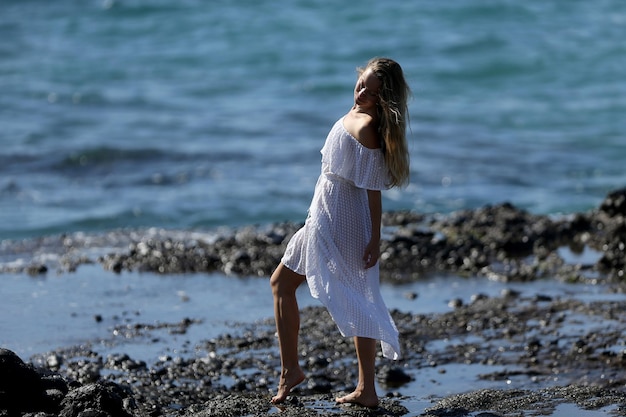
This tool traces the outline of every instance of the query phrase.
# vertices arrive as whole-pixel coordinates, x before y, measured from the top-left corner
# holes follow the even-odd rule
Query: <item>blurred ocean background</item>
[[[144,0],[1,0],[0,13],[0,239],[16,239],[76,231],[99,232],[119,228],[157,227],[187,229],[304,219],[319,170],[320,149],[331,124],[351,107],[355,68],[374,56],[390,56],[402,64],[413,91],[410,140],[413,183],[406,189],[385,193],[385,209],[409,209],[424,212],[443,212],[507,201],[536,213],[567,213],[596,207],[608,191],[625,185],[626,135],[626,3],[621,0],[499,1],[364,1],[358,3],[322,1]]]
[[[15,262],[14,245],[36,247],[41,237],[66,233],[106,234],[118,229],[168,229],[184,233],[210,231],[216,228],[304,220],[320,168],[320,150],[331,124],[351,108],[356,68],[374,56],[390,56],[401,63],[414,94],[410,107],[411,186],[384,193],[384,209],[442,213],[507,201],[535,213],[560,215],[596,208],[608,192],[626,185],[626,3],[622,0],[501,0],[417,1],[233,0],[0,0],[0,261]],[[177,314],[213,313],[219,322],[232,315],[242,319],[272,316],[267,282],[216,277],[209,284],[205,277],[114,276],[93,266],[61,278],[2,275],[0,344],[28,353],[101,334],[121,311],[141,310],[145,320],[175,320]],[[242,316],[241,309],[212,308],[234,291],[257,308]],[[391,289],[384,289],[393,308],[405,302]],[[97,312],[105,318],[95,328],[92,316]],[[425,300],[419,308],[430,312],[436,309]],[[435,288],[456,289],[449,280]],[[29,252],[19,254],[28,263]]]

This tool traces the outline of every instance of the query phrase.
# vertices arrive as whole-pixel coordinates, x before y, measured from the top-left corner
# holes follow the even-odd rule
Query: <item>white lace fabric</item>
[[[306,276],[311,294],[325,305],[343,336],[348,337],[358,336],[380,340],[383,356],[393,359],[400,358],[398,331],[380,293],[379,264],[366,270],[363,256],[372,232],[367,190],[382,190],[388,188],[388,172],[381,149],[367,149],[345,130],[342,117],[332,128],[321,151],[322,157],[322,172],[317,182],[305,224],[293,237],[289,243],[281,262],[291,270]]]

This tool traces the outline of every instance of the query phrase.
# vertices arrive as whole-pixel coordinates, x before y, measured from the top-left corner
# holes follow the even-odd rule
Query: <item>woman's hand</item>
[[[372,239],[366,247],[363,259],[365,263],[365,268],[367,269],[372,267],[376,265],[380,256],[380,241],[377,239]]]
[[[366,269],[373,267],[378,261],[380,254],[380,244],[381,222],[382,211],[381,190],[367,190],[368,201],[371,219],[371,228],[372,232],[370,237],[370,241],[366,247],[363,259],[364,260]]]

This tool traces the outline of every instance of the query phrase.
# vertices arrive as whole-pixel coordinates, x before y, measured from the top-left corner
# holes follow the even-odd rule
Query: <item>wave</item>
[[[192,162],[203,163],[233,161],[246,162],[253,158],[251,154],[245,151],[232,151],[222,150],[209,153],[205,152],[195,153],[149,148],[124,149],[107,146],[98,146],[71,151],[59,152],[55,154],[45,154],[17,153],[5,155],[0,155],[0,175],[7,174],[19,174],[35,170],[41,173],[80,174],[100,173],[116,169],[123,169],[131,167],[135,170],[142,166],[159,165],[171,163],[175,166],[179,164]]]

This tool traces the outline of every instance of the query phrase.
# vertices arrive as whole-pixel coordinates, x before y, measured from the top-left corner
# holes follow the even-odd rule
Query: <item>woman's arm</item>
[[[382,205],[381,191],[377,190],[367,190],[368,199],[371,219],[372,233],[369,243],[366,247],[363,259],[365,262],[365,268],[373,267],[378,261],[380,254],[380,241],[381,227]]]

